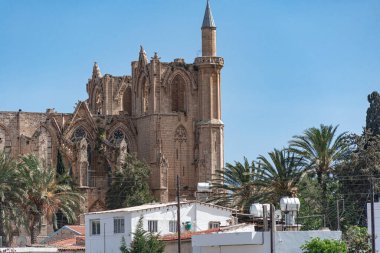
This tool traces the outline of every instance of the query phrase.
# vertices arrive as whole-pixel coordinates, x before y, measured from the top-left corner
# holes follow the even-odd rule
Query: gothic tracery
[[[176,129],[174,138],[176,142],[177,141],[181,143],[187,141],[187,137],[186,130],[182,125],[180,126]]]
[[[86,132],[82,126],[80,126],[76,128],[71,138],[71,139],[73,142],[77,142],[81,140],[82,139],[87,137],[87,133]]]

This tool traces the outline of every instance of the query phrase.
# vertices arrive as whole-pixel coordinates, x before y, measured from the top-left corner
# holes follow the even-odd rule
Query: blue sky
[[[289,139],[309,127],[325,124],[340,125],[338,130],[360,133],[365,123],[365,116],[368,105],[367,94],[380,88],[380,0],[317,0],[313,1],[297,0],[284,1],[260,0],[210,0],[217,29],[217,39],[218,55],[225,58],[225,66],[222,73],[222,115],[225,126],[225,161],[232,162],[246,156],[251,160],[274,149],[286,146]],[[200,54],[201,44],[200,28],[205,8],[205,0],[147,0],[143,1],[123,0],[104,1],[94,0],[33,0],[0,0],[0,111],[14,111],[18,110],[43,112],[48,108],[54,107],[58,112],[72,112],[76,101],[87,99],[85,85],[91,74],[93,62],[97,61],[103,74],[124,75],[131,73],[130,62],[138,58],[139,45],[143,45],[149,57],[157,50],[162,61],[171,61],[175,58],[183,58],[190,63]]]

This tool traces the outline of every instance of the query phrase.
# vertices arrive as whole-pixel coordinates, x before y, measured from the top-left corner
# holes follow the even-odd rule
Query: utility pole
[[[371,234],[372,252],[375,253],[376,253],[376,248],[375,241],[376,237],[375,232],[375,219],[374,214],[375,216],[374,209],[374,179],[372,175],[371,180],[371,215]]]
[[[275,212],[275,208],[273,204],[270,204],[270,209],[271,223],[270,240],[270,251],[271,253],[275,253],[275,239],[276,223]]]
[[[341,230],[340,221],[341,214],[340,213],[340,208],[339,204],[341,200],[342,202],[342,213],[345,212],[345,204],[344,199],[338,199],[336,200],[337,216],[337,231],[340,231]]]
[[[177,225],[178,243],[178,253],[181,253],[181,229],[180,212],[180,186],[179,175],[177,175]]]
[[[339,200],[336,201],[337,213],[337,231],[341,230],[340,229],[340,218],[339,211],[340,213],[339,208]]]

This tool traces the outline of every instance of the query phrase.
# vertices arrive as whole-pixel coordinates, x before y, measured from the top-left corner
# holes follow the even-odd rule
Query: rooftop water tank
[[[275,219],[277,220],[281,220],[282,218],[282,214],[281,210],[275,210]]]
[[[211,185],[211,183],[207,182],[199,182],[197,185],[197,192],[212,192]]]
[[[299,211],[300,207],[300,202],[298,198],[283,197],[280,201],[280,205],[281,211],[285,212],[290,211]]]
[[[267,212],[266,216],[269,217],[270,215],[270,206],[269,204],[265,204],[255,203],[250,206],[250,214],[252,214],[254,218],[255,217],[262,218],[264,216],[263,213],[263,206],[266,206],[267,210]]]

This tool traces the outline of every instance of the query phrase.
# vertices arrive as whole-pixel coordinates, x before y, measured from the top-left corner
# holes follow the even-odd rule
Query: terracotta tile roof
[[[83,252],[85,251],[85,247],[81,247],[71,246],[73,247],[62,248],[58,248],[58,251],[63,252],[71,252],[75,251],[79,252]]]
[[[84,245],[77,245],[77,238],[75,237],[73,238],[65,239],[52,242],[48,243],[49,246],[53,246],[57,248],[58,248],[59,251],[67,251],[71,250],[80,251],[84,251],[85,249]]]
[[[190,238],[194,235],[203,234],[209,234],[213,233],[218,232],[222,229],[219,228],[216,228],[207,230],[202,231],[190,232],[181,233],[181,240],[186,239],[192,239]],[[159,240],[166,241],[170,241],[179,239],[177,234],[168,234],[166,235],[160,236]]]
[[[67,228],[68,226],[68,228],[77,232],[81,235],[85,235],[85,226],[83,225],[66,225]]]

